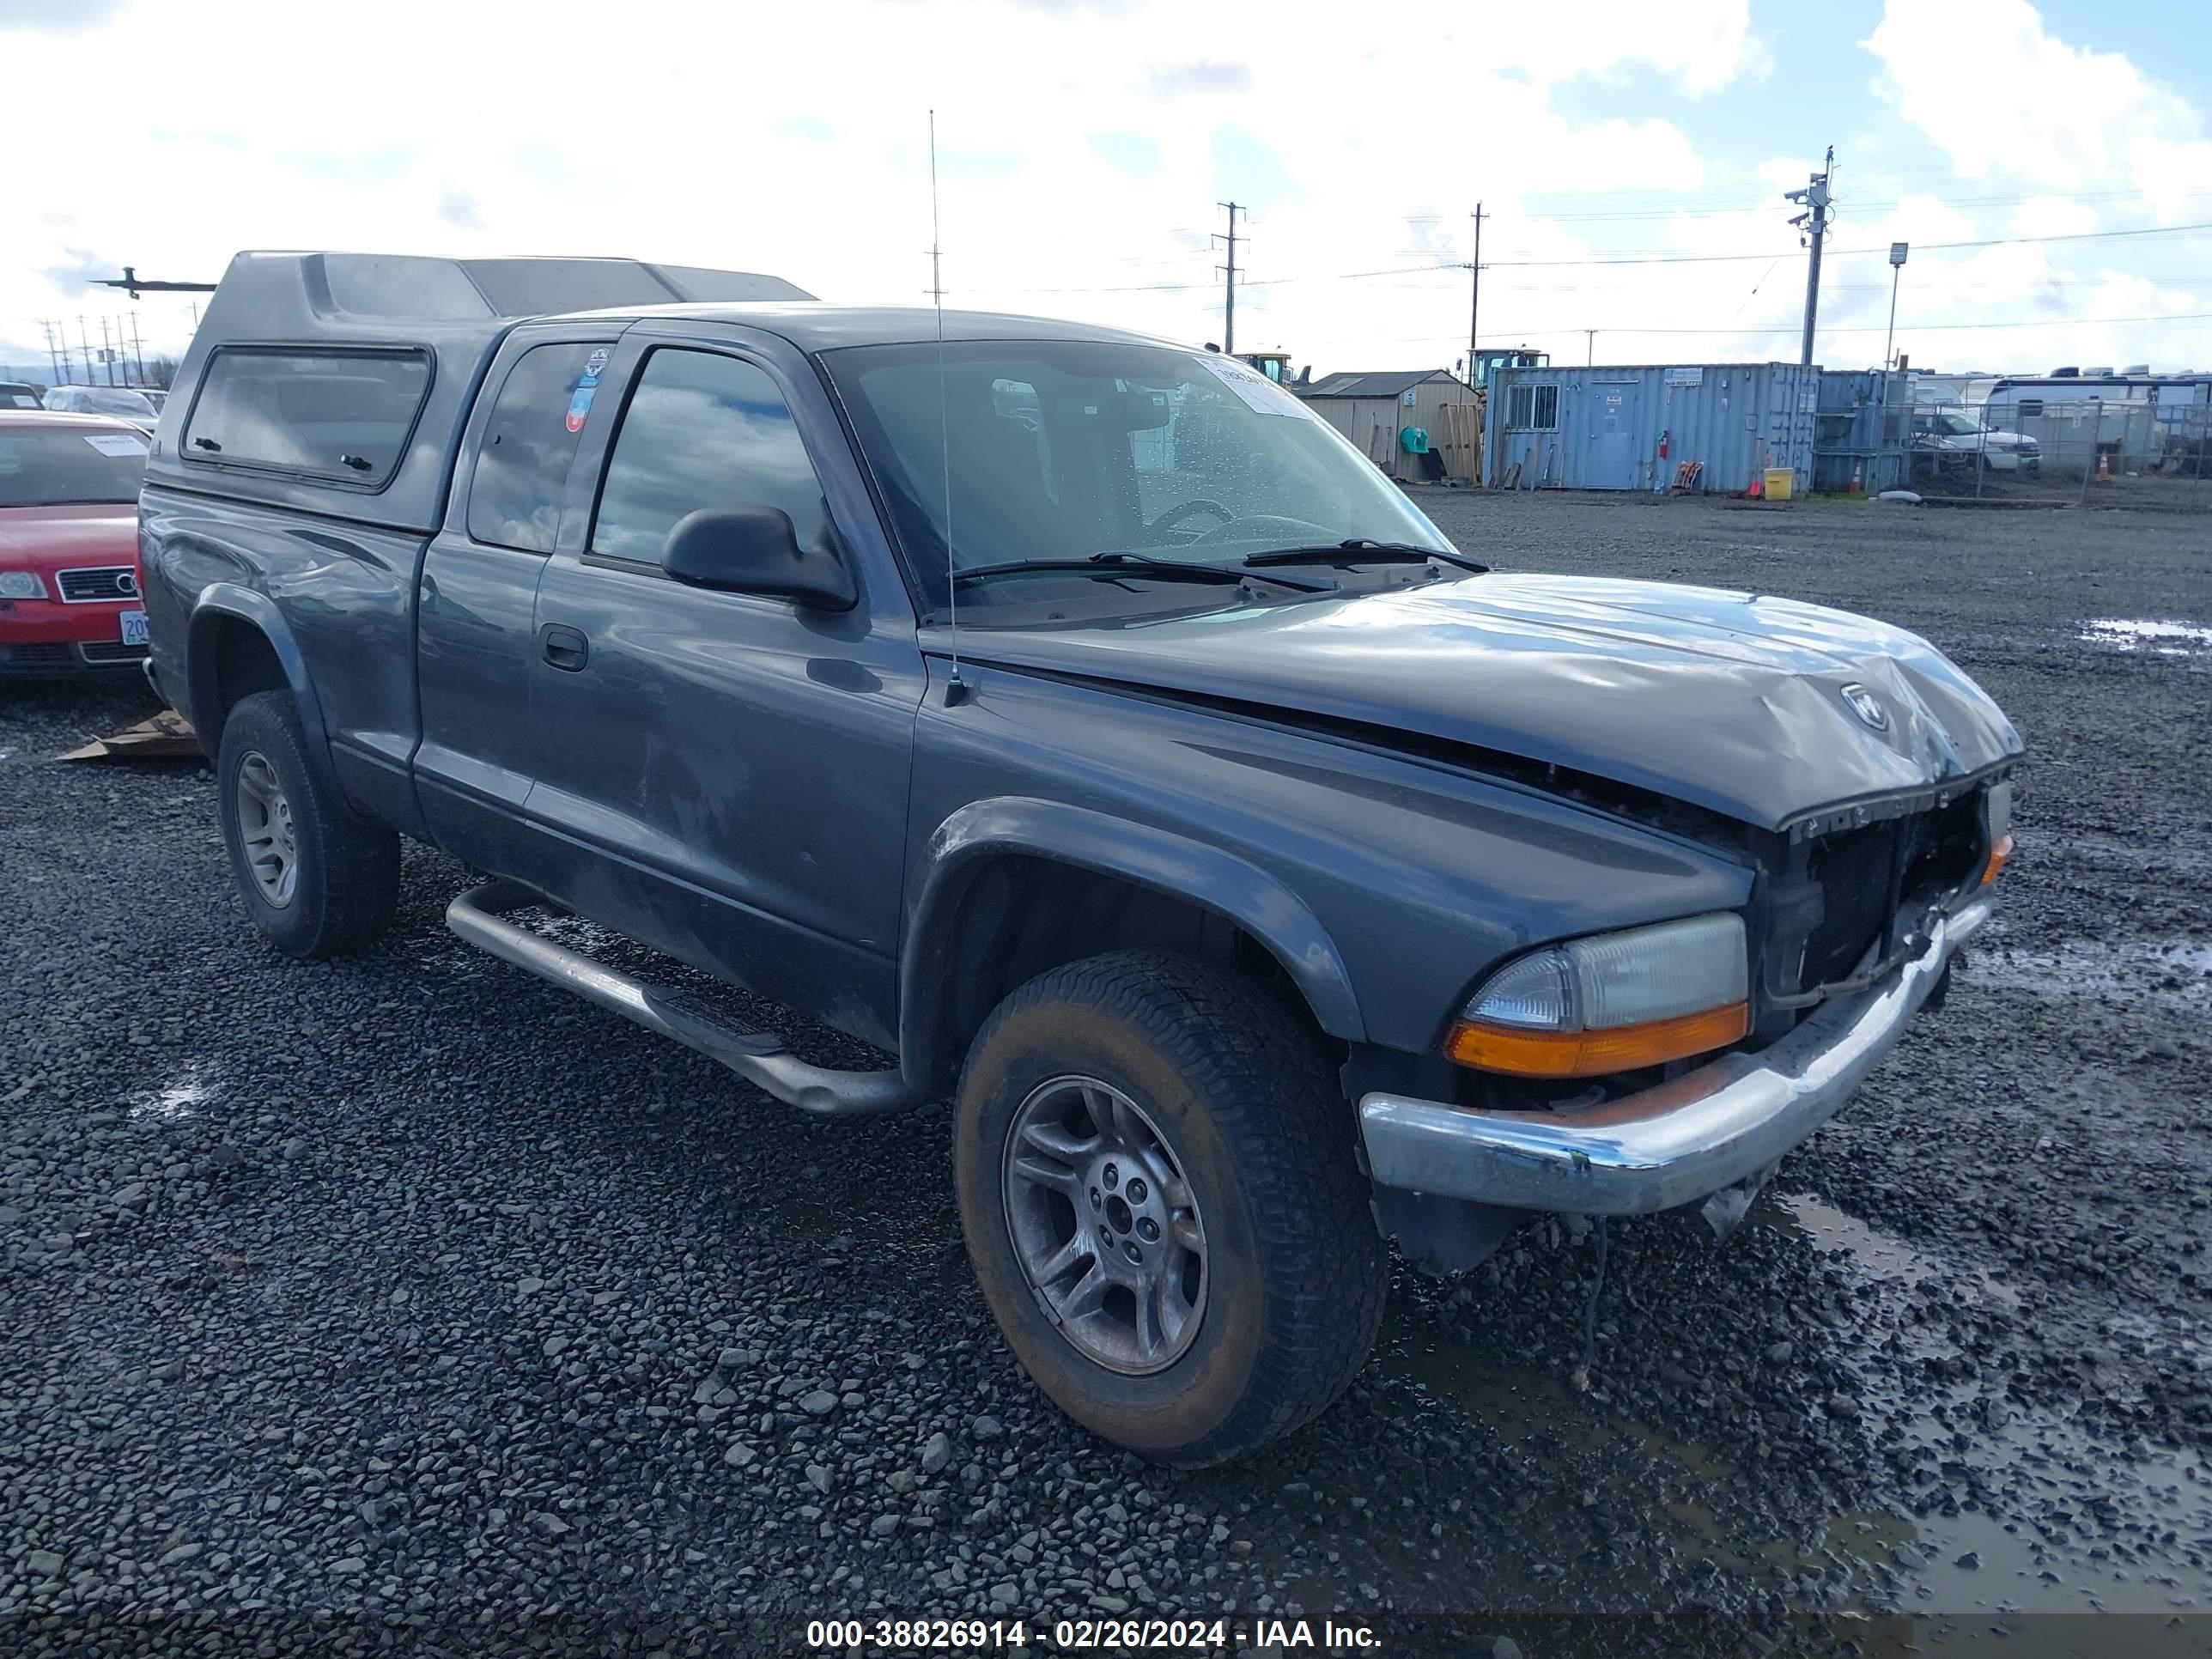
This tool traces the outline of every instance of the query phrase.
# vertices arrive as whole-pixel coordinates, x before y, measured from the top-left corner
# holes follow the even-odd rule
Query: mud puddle
[[[2008,1397],[2003,1376],[1979,1364],[1966,1382],[1931,1385],[1913,1376],[1917,1364],[1932,1358],[1957,1363],[1961,1353],[1943,1321],[1925,1317],[1931,1297],[1942,1308],[2011,1317],[2021,1306],[2014,1287],[1979,1265],[1940,1255],[1880,1231],[1815,1197],[1790,1194],[1765,1199],[1754,1217],[1806,1242],[1877,1293],[1881,1310],[1863,1334],[1881,1345],[1863,1367],[1866,1419],[1876,1443],[1918,1448],[1932,1513],[1910,1516],[1891,1510],[1838,1515],[1826,1522],[1818,1548],[1859,1564],[1853,1599],[1868,1611],[2167,1613],[2212,1606],[2212,1571],[2202,1564],[2212,1539],[2212,1472],[2197,1451],[2102,1438],[2078,1421],[2079,1403],[2027,1407]]]
[[[1760,1195],[1751,1218],[1801,1240],[1822,1255],[1840,1256],[1850,1271],[1867,1279],[1908,1289],[1931,1280],[1943,1280],[1947,1292],[1968,1295],[1978,1302],[2008,1310],[2018,1309],[2020,1297],[2013,1288],[1979,1267],[1942,1260],[1907,1242],[1881,1231],[1820,1199],[1803,1194],[1778,1194],[1769,1192]]]
[[[2084,621],[2076,636],[2080,641],[2119,650],[2174,657],[2212,656],[2212,627],[2168,620],[2102,618]]]
[[[1395,1309],[1382,1336],[1382,1373],[1418,1387],[1430,1411],[1463,1419],[1522,1462],[1535,1501],[1513,1524],[1537,1540],[1583,1534],[1592,1501],[1602,1504],[1644,1537],[1654,1582],[1685,1569],[1769,1583],[1801,1604],[1811,1579],[1831,1605],[1886,1620],[1910,1652],[1914,1619],[1959,1614],[2203,1612],[2211,1605],[2212,1472],[2198,1451],[2118,1442],[2075,1422],[2075,1407],[2027,1408],[2007,1400],[2001,1374],[1940,1384],[1922,1375],[1920,1361],[1960,1353],[1929,1308],[1972,1310],[1974,1318],[2010,1320],[2021,1309],[2017,1291],[1990,1272],[1887,1234],[1815,1197],[1770,1194],[1750,1220],[1812,1251],[1876,1293],[1877,1308],[1859,1328],[1834,1331],[1832,1358],[1857,1373],[1870,1445],[1919,1449],[1918,1498],[1874,1510],[1838,1510],[1784,1538],[1753,1500],[1759,1475],[1709,1447],[1630,1417],[1549,1374],[1514,1367]],[[1539,1598],[1571,1595],[1559,1583],[1534,1579],[1510,1587]],[[1634,1595],[1644,1586],[1633,1567],[1604,1589]]]
[[[136,1121],[169,1121],[190,1117],[220,1091],[219,1079],[198,1060],[188,1063],[179,1077],[167,1085],[134,1096],[130,1103],[130,1116]]]
[[[2137,940],[2116,943],[2075,941],[2051,948],[2030,948],[2008,944],[1999,933],[1986,944],[1977,943],[1960,972],[1968,982],[2019,990],[2050,999],[2123,997],[2132,1002],[2148,1001],[2212,1021],[2212,945]]]

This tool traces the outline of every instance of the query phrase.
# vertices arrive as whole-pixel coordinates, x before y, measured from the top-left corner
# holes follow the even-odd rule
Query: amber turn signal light
[[[1449,1057],[1459,1064],[1487,1071],[1534,1078],[1567,1079],[1608,1075],[1703,1054],[1741,1041],[1749,1030],[1747,1002],[1738,1002],[1710,1010],[1620,1027],[1567,1032],[1514,1028],[1462,1018],[1452,1027],[1444,1046]]]
[[[2014,838],[2008,833],[1999,838],[1992,847],[1984,869],[1980,878],[1980,884],[1984,886],[1994,881],[2004,867],[2014,849]]]

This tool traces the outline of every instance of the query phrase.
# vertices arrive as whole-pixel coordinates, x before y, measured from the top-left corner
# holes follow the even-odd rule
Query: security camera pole
[[[1789,222],[1802,230],[1810,252],[1801,364],[1810,367],[1813,362],[1822,248],[1831,198],[1828,185],[1833,161],[1833,146],[1828,146],[1823,171],[1811,174],[1807,189],[1785,193],[1785,199],[1805,204],[1808,210]]]
[[[1885,369],[1890,368],[1894,361],[1892,353],[1899,282],[1909,250],[1909,243],[1899,241],[1891,244],[1889,262],[1893,269],[1893,297],[1886,339],[1883,362]]]

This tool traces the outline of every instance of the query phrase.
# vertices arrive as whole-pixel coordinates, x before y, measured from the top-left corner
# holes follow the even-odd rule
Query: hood
[[[0,557],[15,568],[46,571],[85,564],[136,564],[137,550],[137,519],[135,501],[42,507],[0,507]]]
[[[1390,727],[1595,775],[1773,830],[1815,808],[1915,788],[1976,772],[2021,752],[2021,740],[2006,716],[1969,677],[1917,635],[1856,615],[1791,600],[1704,587],[1629,580],[1498,574],[1431,585],[1120,626],[973,632],[961,641],[964,656]]]

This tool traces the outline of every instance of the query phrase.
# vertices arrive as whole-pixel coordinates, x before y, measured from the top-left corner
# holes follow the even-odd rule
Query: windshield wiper
[[[1302,592],[1323,593],[1336,591],[1336,584],[1246,569],[1237,566],[1174,561],[1127,552],[1106,552],[1079,560],[1057,559],[1016,560],[978,566],[954,572],[954,581],[963,583],[1004,574],[1069,574],[1109,580],[1136,577],[1231,586],[1255,578]]]
[[[1247,556],[1242,562],[1249,568],[1312,562],[1343,567],[1358,564],[1439,561],[1476,574],[1486,574],[1492,568],[1454,550],[1421,547],[1409,543],[1381,541],[1363,538],[1351,538],[1334,544],[1273,550]]]

